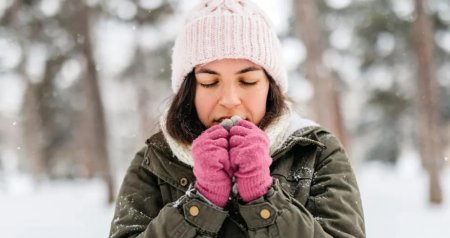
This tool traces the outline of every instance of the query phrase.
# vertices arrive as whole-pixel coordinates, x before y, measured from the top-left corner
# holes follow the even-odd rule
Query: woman
[[[280,59],[280,43],[264,13],[248,0],[211,0],[203,2],[193,10],[183,30],[176,39],[172,59],[172,88],[175,94],[172,104],[161,120],[161,131],[147,140],[147,146],[137,153],[129,168],[122,184],[110,233],[110,237],[331,237],[365,237],[363,214],[358,187],[346,155],[341,145],[335,137],[313,122],[300,117],[291,110],[285,95],[288,88],[286,74]]]

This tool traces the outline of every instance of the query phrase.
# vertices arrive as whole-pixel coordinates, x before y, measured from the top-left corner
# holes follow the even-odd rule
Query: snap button
[[[191,216],[195,217],[198,216],[199,212],[199,208],[198,207],[194,205],[195,206],[191,206],[189,209],[189,212]]]
[[[269,210],[265,208],[263,210],[262,208],[260,212],[260,216],[262,219],[266,219],[270,218],[271,214]]]
[[[187,178],[181,178],[179,182],[180,182],[180,185],[184,187],[184,186],[188,185],[188,182]]]

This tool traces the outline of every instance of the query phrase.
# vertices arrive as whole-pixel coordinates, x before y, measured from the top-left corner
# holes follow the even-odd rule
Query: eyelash
[[[257,81],[253,82],[249,82],[241,81],[240,83],[245,86],[252,86],[257,84]]]
[[[211,88],[215,86],[215,84],[216,86],[218,82],[216,80],[216,82],[209,84],[200,84],[202,87],[207,88]]]
[[[252,86],[257,84],[257,81],[253,82],[250,82],[240,81],[240,85],[241,84],[244,86]],[[202,87],[207,88],[211,88],[217,85],[219,83],[217,82],[213,82],[215,83],[207,84],[200,84]]]

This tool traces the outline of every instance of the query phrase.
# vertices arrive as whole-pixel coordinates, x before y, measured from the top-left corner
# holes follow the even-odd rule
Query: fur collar
[[[300,117],[297,113],[293,112],[289,105],[289,110],[278,118],[278,119],[270,124],[264,131],[268,135],[270,143],[270,153],[273,154],[276,150],[280,148],[288,137],[296,131],[303,128],[310,126],[319,126],[316,122]],[[160,126],[164,136],[171,150],[178,160],[191,167],[195,166],[191,155],[191,145],[187,145],[180,143],[170,136],[167,131],[166,126],[166,120],[167,110],[160,119]]]

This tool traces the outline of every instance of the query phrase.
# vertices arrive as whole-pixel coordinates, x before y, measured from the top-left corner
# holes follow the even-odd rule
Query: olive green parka
[[[126,173],[118,198],[110,233],[110,238],[140,237],[144,238],[157,237],[189,238],[194,237],[281,237],[286,238],[333,237],[338,238],[365,237],[364,219],[358,186],[353,172],[342,146],[334,136],[317,126],[309,126],[298,130],[287,138],[280,148],[272,154],[271,174],[274,179],[274,183],[265,196],[246,204],[239,199],[238,195],[232,196],[224,210],[210,203],[192,188],[195,180],[191,167],[181,162],[175,157],[166,141],[162,132],[157,133],[147,140],[147,146],[137,153]]]

